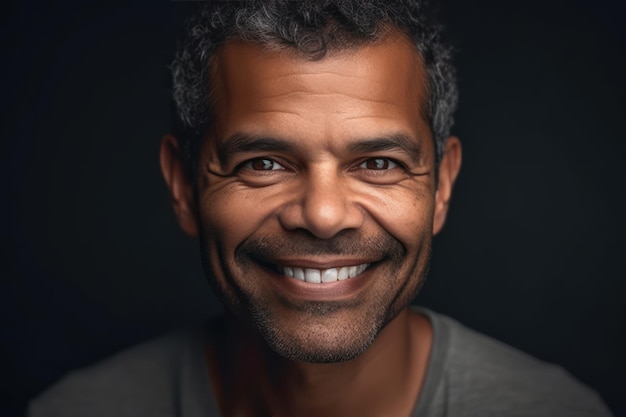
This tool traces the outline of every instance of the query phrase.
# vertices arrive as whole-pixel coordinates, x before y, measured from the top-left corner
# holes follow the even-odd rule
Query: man
[[[173,64],[174,96],[180,121],[176,134],[163,138],[161,149],[161,166],[180,225],[187,234],[199,237],[205,272],[227,309],[204,329],[179,333],[132,349],[98,365],[69,376],[30,406],[30,415],[235,416],[423,416],[494,415],[597,416],[610,415],[597,396],[556,367],[542,363],[430,311],[409,308],[427,273],[432,236],[442,229],[461,158],[460,140],[450,135],[457,94],[449,50],[441,40],[439,28],[420,1],[234,1],[206,4],[190,23],[186,37]]]

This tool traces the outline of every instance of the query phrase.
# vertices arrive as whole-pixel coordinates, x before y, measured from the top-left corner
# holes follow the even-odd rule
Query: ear
[[[177,139],[171,135],[165,135],[161,141],[160,154],[160,163],[162,174],[169,189],[174,210],[179,222],[179,224],[185,233],[193,237],[198,236],[198,224],[194,204],[193,189],[191,183],[187,177],[186,173],[179,155],[179,144]]]
[[[433,234],[437,234],[442,228],[445,222],[451,196],[453,186],[461,166],[462,154],[460,141],[457,137],[451,136],[446,140],[444,152],[439,167],[438,184],[435,199],[435,209],[433,227]]]

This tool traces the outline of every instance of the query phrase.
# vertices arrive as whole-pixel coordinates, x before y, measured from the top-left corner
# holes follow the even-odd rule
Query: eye
[[[398,167],[398,164],[391,160],[386,158],[371,158],[362,162],[358,167],[362,169],[375,170],[389,170]]]
[[[283,170],[285,169],[282,165],[275,161],[271,159],[267,158],[255,158],[241,165],[244,168],[249,169],[255,171],[268,171]]]

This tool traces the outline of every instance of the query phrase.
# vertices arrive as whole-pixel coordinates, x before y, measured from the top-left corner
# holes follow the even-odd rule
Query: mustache
[[[295,258],[312,256],[329,255],[348,257],[358,257],[378,259],[389,258],[398,260],[404,256],[405,252],[404,246],[396,239],[388,234],[382,233],[375,236],[364,236],[356,230],[344,230],[329,239],[320,239],[303,230],[297,230],[278,235],[266,236],[252,236],[243,241],[236,250],[235,257],[242,261],[246,259],[253,258],[263,261],[270,261],[282,257]]]

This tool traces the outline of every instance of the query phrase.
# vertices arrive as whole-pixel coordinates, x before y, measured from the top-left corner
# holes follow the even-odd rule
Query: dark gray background
[[[200,269],[197,245],[178,231],[158,169],[158,141],[169,129],[168,70],[178,31],[180,13],[190,3],[85,1],[71,6],[66,2],[9,3],[2,14],[2,165],[0,300],[1,379],[5,389],[0,414],[19,415],[26,401],[71,368],[82,366],[138,341],[207,316],[218,309]],[[418,303],[450,315],[472,327],[547,360],[561,364],[582,381],[599,391],[617,415],[626,416],[625,351],[626,240],[625,51],[625,20],[619,1],[527,1],[521,2],[445,0],[443,13],[457,47],[461,97],[455,132],[464,144],[464,162],[445,229],[435,242],[432,270]]]

